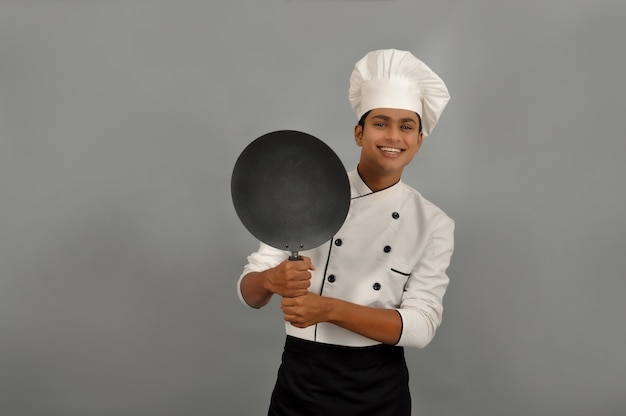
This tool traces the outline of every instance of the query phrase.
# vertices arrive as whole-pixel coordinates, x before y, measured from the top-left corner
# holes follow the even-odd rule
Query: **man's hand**
[[[330,306],[331,298],[326,298],[310,292],[307,292],[305,295],[297,297],[291,298],[284,297],[281,302],[281,308],[283,312],[285,321],[289,322],[293,325],[299,328],[304,328],[322,322],[328,321],[328,314],[330,310]]]
[[[274,268],[267,271],[264,286],[269,292],[278,294],[284,298],[292,298],[306,295],[310,286],[311,272],[309,271],[315,269],[311,262],[310,258],[301,255],[301,260],[293,261],[287,259]]]

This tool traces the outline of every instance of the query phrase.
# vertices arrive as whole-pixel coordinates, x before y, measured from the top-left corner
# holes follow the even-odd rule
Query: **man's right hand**
[[[301,260],[294,261],[287,259],[282,262],[277,266],[266,271],[265,288],[269,291],[284,297],[298,297],[306,294],[310,285],[311,273],[310,271],[315,269],[311,262],[310,258],[301,255]]]

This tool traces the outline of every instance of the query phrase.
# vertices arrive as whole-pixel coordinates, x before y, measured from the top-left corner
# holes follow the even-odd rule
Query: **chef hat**
[[[367,112],[376,108],[388,108],[405,109],[415,111],[420,116],[424,135],[428,136],[434,127],[450,98],[446,85],[428,66],[409,52],[391,49],[371,51],[356,63],[350,78],[349,99],[353,109],[359,119]]]

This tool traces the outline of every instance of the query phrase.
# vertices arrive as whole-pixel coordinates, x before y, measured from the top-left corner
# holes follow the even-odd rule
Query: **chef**
[[[302,261],[288,261],[289,253],[261,243],[258,250],[249,256],[237,286],[241,301],[257,309],[266,305],[274,294],[281,296],[281,306],[286,326],[286,342],[268,415],[391,415],[396,416],[411,415],[411,401],[403,347],[423,348],[432,340],[442,319],[442,300],[449,282],[446,272],[453,252],[454,221],[402,180],[402,172],[420,149],[423,137],[430,134],[450,98],[444,82],[425,64],[407,51],[387,49],[370,52],[356,63],[350,78],[349,100],[359,120],[354,129],[355,144],[361,149],[357,167],[348,173],[351,189],[351,204],[345,223],[332,239],[318,248],[300,252]]]

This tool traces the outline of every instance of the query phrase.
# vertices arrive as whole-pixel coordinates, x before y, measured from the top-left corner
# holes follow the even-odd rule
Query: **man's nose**
[[[387,130],[387,139],[393,140],[395,141],[399,140],[399,139],[401,135],[401,130],[402,130],[401,126],[392,125],[391,124]]]

